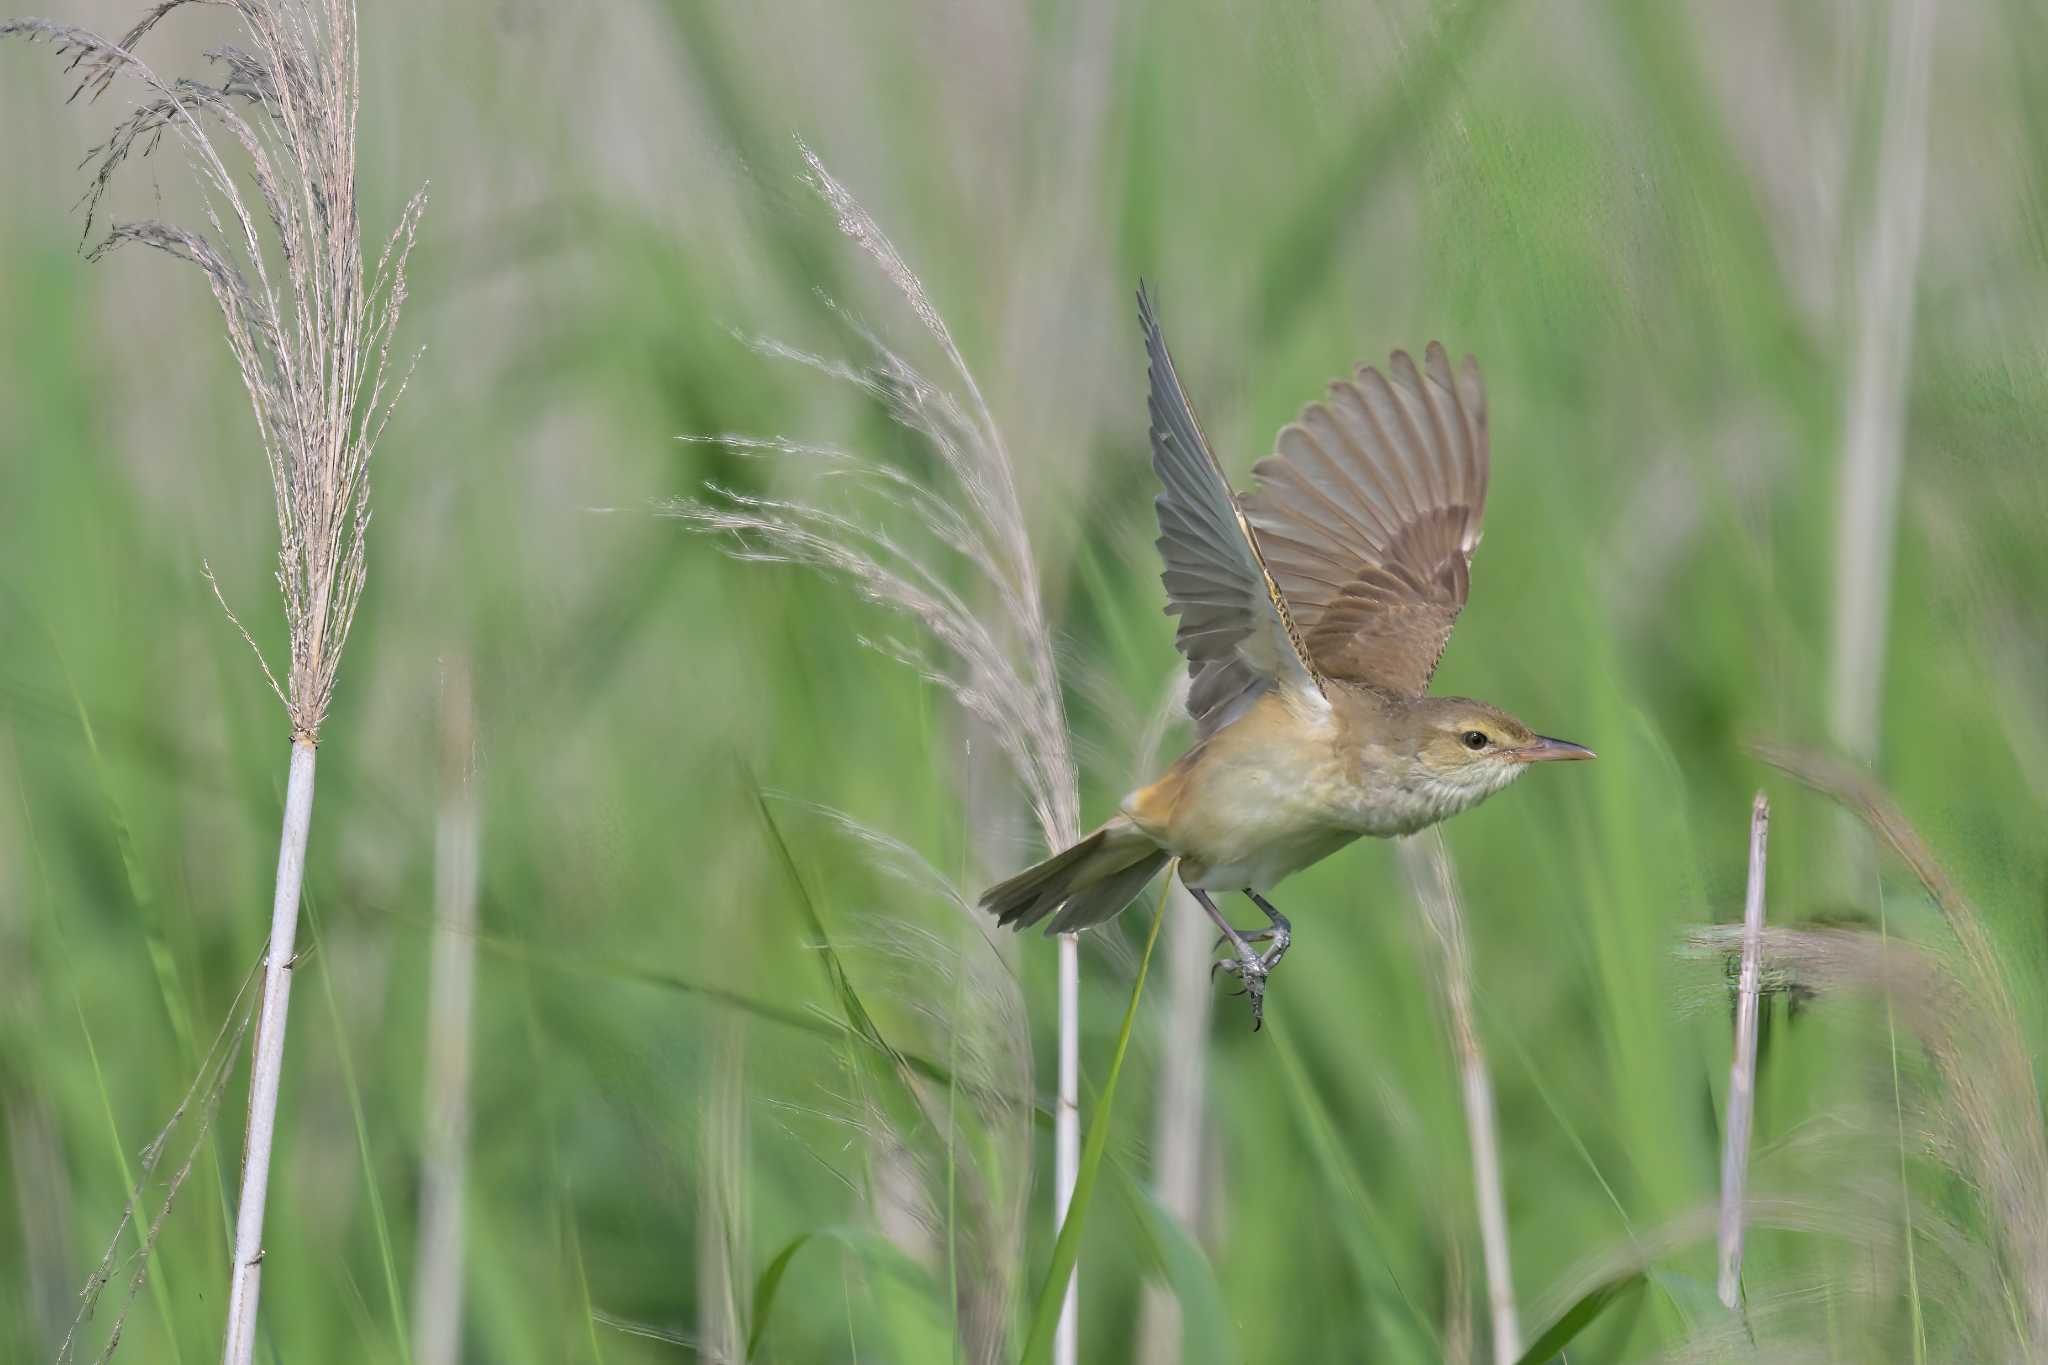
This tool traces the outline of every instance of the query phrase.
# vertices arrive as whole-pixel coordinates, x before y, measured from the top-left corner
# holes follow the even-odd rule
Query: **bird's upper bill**
[[[1595,752],[1583,746],[1568,741],[1537,735],[1529,744],[1501,751],[1500,757],[1518,763],[1588,760],[1596,758]]]

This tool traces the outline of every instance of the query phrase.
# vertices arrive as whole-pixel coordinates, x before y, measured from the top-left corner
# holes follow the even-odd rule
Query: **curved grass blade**
[[[1607,1281],[1586,1293],[1552,1324],[1520,1358],[1518,1365],[1544,1365],[1557,1358],[1585,1328],[1618,1302],[1640,1290],[1646,1282],[1645,1272],[1638,1269]]]
[[[1073,1195],[1056,1243],[1049,1272],[1037,1298],[1030,1334],[1022,1358],[1026,1365],[1050,1359],[1052,1340],[1065,1296],[1066,1285],[1078,1255],[1080,1233],[1107,1146],[1115,1092],[1171,888],[1173,868],[1170,864],[1142,955],[1109,1070],[1098,1101],[1096,1117],[1088,1129]]]
[[[749,1362],[755,1358],[769,1319],[775,1296],[793,1258],[812,1237],[814,1233],[804,1232],[788,1242],[768,1264],[756,1282],[752,1302],[754,1306],[754,1320],[748,1335],[744,1358]]]
[[[348,1033],[340,1012],[326,955],[321,953],[319,975],[328,1012],[345,1093],[354,1126],[366,1197],[379,1251],[380,1262],[399,1358],[405,1365],[412,1365],[411,1338],[397,1271],[389,1223],[378,1184],[363,1100],[347,1042]],[[311,893],[302,900],[311,954],[318,954],[324,937]]]
[[[1149,1253],[1181,1306],[1181,1365],[1223,1365],[1246,1358],[1238,1345],[1226,1298],[1209,1259],[1198,1243],[1158,1201],[1152,1191],[1119,1170],[1118,1183],[1148,1244]]]
[[[744,1359],[750,1362],[757,1357],[780,1286],[797,1254],[815,1240],[833,1240],[858,1258],[922,1291],[930,1288],[926,1272],[884,1237],[849,1225],[831,1225],[797,1234],[772,1258],[756,1281],[753,1297],[753,1322],[748,1334]]]
[[[1334,1221],[1359,1281],[1375,1299],[1385,1294],[1381,1277],[1402,1311],[1383,1318],[1386,1330],[1411,1329],[1403,1348],[1414,1358],[1426,1359],[1445,1356],[1445,1344],[1433,1318],[1422,1310],[1403,1281],[1389,1248],[1398,1244],[1399,1233],[1371,1197],[1367,1183],[1344,1140],[1341,1125],[1310,1078],[1302,1056],[1283,1030],[1271,1033],[1274,1052],[1327,1189],[1350,1207]]]
[[[957,1085],[965,1094],[990,1095],[989,1089],[958,1077],[935,1059],[868,1036],[849,1022],[824,1017],[727,988],[710,985],[666,971],[552,945],[537,945],[507,936],[478,932],[474,937],[479,949],[494,956],[551,971],[587,975],[603,980],[630,982],[664,991],[690,996],[829,1041],[850,1041],[881,1054],[884,1059],[906,1065],[913,1073],[941,1085]],[[1052,1120],[1051,1102],[1034,1096],[997,1095],[999,1099],[1029,1108],[1037,1125],[1048,1128]],[[495,897],[485,897],[485,908],[501,903]]]

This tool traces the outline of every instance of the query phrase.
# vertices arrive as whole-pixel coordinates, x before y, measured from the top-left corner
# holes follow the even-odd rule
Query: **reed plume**
[[[802,565],[840,579],[865,598],[912,621],[926,641],[863,640],[945,690],[986,731],[1013,772],[1048,846],[1062,848],[1079,837],[1079,794],[1052,638],[1039,596],[1036,567],[1016,488],[1012,454],[961,351],[923,285],[873,217],[808,147],[798,143],[810,187],[835,214],[839,229],[878,267],[943,357],[950,377],[943,383],[930,378],[874,331],[839,313],[869,353],[856,367],[764,339],[752,343],[764,355],[801,364],[866,395],[929,448],[946,480],[941,492],[896,466],[829,444],[741,434],[701,437],[742,455],[775,456],[804,465],[822,484],[867,501],[858,511],[808,497],[778,497],[711,485],[706,497],[677,500],[665,510],[692,529],[724,538],[730,553],[743,561]],[[1059,942],[1059,1082],[1055,1113],[1055,1202],[1063,1222],[1078,1170],[1078,942],[1069,934]],[[1072,1359],[1072,1293],[1061,1331],[1059,1360]],[[884,522],[893,517],[908,523],[915,540],[906,540]],[[974,586],[955,586],[963,569]]]
[[[50,46],[70,58],[78,93],[96,98],[124,80],[139,88],[141,99],[88,157],[86,236],[119,170],[170,139],[190,166],[200,201],[200,228],[158,219],[114,222],[89,257],[131,244],[154,248],[200,269],[220,310],[225,337],[244,381],[273,489],[280,536],[278,570],[290,652],[282,684],[205,569],[220,604],[249,644],[288,717],[291,756],[262,999],[258,1014],[223,1360],[238,1365],[251,1359],[262,1258],[262,1239],[298,910],[314,790],[316,748],[366,578],[370,461],[410,370],[393,365],[392,340],[406,296],[406,266],[425,201],[424,190],[409,200],[371,270],[366,269],[357,215],[356,134],[360,92],[356,13],[350,0],[228,0],[248,45],[213,48],[216,81],[160,77],[135,52],[168,16],[200,0],[159,0],[118,40],[45,19],[0,22],[0,34]]]
[[[2010,1266],[2014,1306],[2009,1318],[2029,1359],[2048,1342],[2048,1154],[2048,1134],[2026,1035],[1999,954],[1984,919],[1889,793],[1867,773],[1826,755],[1791,745],[1769,743],[1752,746],[1759,758],[1838,802],[1908,867],[1939,911],[1956,944],[1953,951],[1941,946],[1909,951],[1917,955],[1882,959],[1911,964],[1911,976],[1889,994],[1922,1040],[1948,1091],[1939,1115],[1957,1161],[1981,1196],[1987,1223]]]

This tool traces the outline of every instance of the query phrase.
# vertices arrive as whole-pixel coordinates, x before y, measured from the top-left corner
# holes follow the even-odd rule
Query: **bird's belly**
[[[1359,838],[1355,831],[1327,829],[1295,832],[1252,848],[1235,849],[1224,855],[1225,861],[1211,861],[1192,854],[1183,863],[1182,879],[1189,885],[1207,890],[1269,889],[1296,872],[1319,861]]]
[[[1217,764],[1180,793],[1161,842],[1182,857],[1182,875],[1190,886],[1217,890],[1265,889],[1354,841],[1363,832],[1349,819],[1343,792],[1318,766],[1295,767],[1267,753],[1259,761]]]

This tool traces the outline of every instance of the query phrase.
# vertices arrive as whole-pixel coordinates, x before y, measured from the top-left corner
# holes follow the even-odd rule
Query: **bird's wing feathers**
[[[1252,533],[1182,391],[1147,292],[1141,287],[1138,300],[1148,353],[1150,386],[1150,430],[1154,468],[1163,486],[1156,503],[1169,612],[1179,616],[1176,645],[1189,661],[1191,682],[1187,708],[1204,737],[1233,719],[1250,701],[1276,685],[1320,694],[1320,685],[1275,576],[1267,571]]]
[[[1422,373],[1405,352],[1394,353],[1386,376],[1371,367],[1331,384],[1326,400],[1310,404],[1277,438],[1276,452],[1254,466],[1255,490],[1238,500],[1268,574],[1281,591],[1311,670],[1323,677],[1359,682],[1401,697],[1420,696],[1429,683],[1468,592],[1470,559],[1480,537],[1489,463],[1483,384],[1470,356],[1455,375],[1440,344],[1430,344]],[[1155,450],[1159,404],[1155,362]]]

